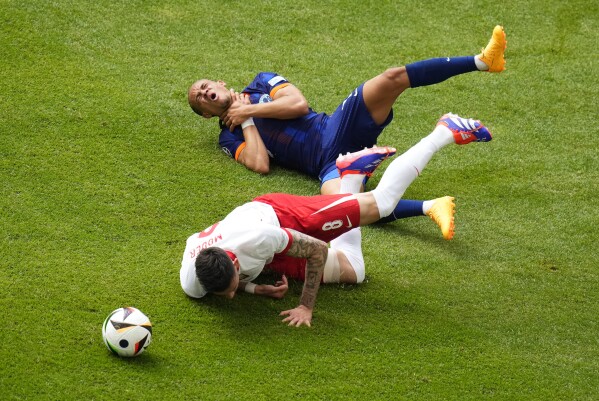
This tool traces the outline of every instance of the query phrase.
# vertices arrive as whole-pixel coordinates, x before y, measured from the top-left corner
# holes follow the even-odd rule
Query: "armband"
[[[251,294],[255,294],[255,289],[257,285],[251,282],[249,282],[245,285],[244,290],[244,291]]]
[[[252,117],[250,117],[241,124],[242,129],[244,129],[249,126],[253,126],[255,125]]]

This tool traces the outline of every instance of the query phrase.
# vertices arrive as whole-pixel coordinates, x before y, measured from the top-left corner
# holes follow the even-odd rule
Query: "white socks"
[[[427,201],[423,201],[422,211],[424,215],[426,215],[434,204],[434,200],[425,200]]]
[[[329,248],[327,257],[323,273],[323,283],[339,283],[341,274],[340,269],[340,264],[337,256],[337,252],[333,248]]]
[[[363,282],[365,275],[365,265],[361,248],[361,229],[358,227],[338,237],[330,242],[330,247],[323,275],[323,280],[325,283],[332,282],[340,282],[340,265],[337,256],[337,251],[346,256],[357,277],[357,283]],[[340,193],[359,193],[362,187],[364,181],[365,175],[361,174],[348,174],[341,178]]]
[[[343,253],[347,258],[357,277],[357,283],[363,282],[365,275],[365,264],[361,248],[361,230],[359,227],[353,229],[330,242],[329,258],[331,255],[331,250]]]
[[[340,190],[339,192],[340,194],[349,193],[354,194],[359,193],[362,187],[365,178],[365,174],[347,174],[341,178]]]
[[[430,134],[392,162],[388,167],[381,179],[378,185],[372,192],[377,204],[381,218],[387,216],[392,213],[397,204],[410,184],[419,176],[434,154],[443,147],[454,142],[453,136],[450,130],[446,126],[439,125]]]
[[[481,60],[480,61],[479,55],[475,55],[474,58],[475,64],[479,71],[487,71],[489,70],[489,66]]]

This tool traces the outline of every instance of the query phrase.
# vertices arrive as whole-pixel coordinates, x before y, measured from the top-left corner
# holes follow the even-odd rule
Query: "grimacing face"
[[[199,114],[206,118],[210,118],[215,116],[219,116],[231,105],[231,96],[230,92],[226,87],[226,83],[222,81],[213,81],[205,79],[198,80],[190,88],[188,94],[188,100],[191,107]]]

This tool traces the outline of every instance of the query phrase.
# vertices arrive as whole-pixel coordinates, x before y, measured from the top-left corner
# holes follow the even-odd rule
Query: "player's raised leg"
[[[363,179],[372,175],[375,170],[382,162],[396,153],[396,149],[389,147],[375,147],[356,152],[340,155],[336,162],[337,167],[340,173],[342,187],[339,193],[356,193],[360,192]],[[406,201],[414,203],[413,208],[418,210],[412,212],[410,216],[419,215],[427,215],[440,227],[443,237],[448,240],[452,239],[454,235],[454,217],[455,209],[454,198],[449,196],[439,198],[427,201]],[[383,223],[395,220],[399,218],[406,217],[401,215],[408,205],[400,206],[401,200],[390,215],[378,221]]]
[[[321,187],[322,194],[356,193],[363,191],[364,177],[370,177],[376,167],[386,159],[392,156],[397,151],[393,148],[377,148],[376,145],[372,148],[367,148],[362,151],[340,155],[336,163],[340,178],[327,180],[325,184]],[[438,224],[442,231],[445,238],[450,239],[453,235],[450,231],[450,226],[448,222],[453,218],[453,208],[449,209],[444,207],[435,206],[445,198],[438,198],[436,199],[423,201],[419,200],[400,200],[396,206],[392,214],[380,220],[380,224],[394,221],[400,219],[419,216],[428,216],[432,218],[434,222]],[[341,189],[342,185],[342,181],[346,176],[345,187],[350,179],[353,183],[351,192],[346,189]],[[449,216],[446,212],[450,212]]]
[[[507,43],[505,33],[502,27],[498,25],[494,29],[492,36],[487,46],[483,49],[481,54],[473,56],[449,57],[434,58],[420,61],[403,66],[390,68],[381,74],[369,80],[364,84],[363,95],[365,104],[376,124],[383,124],[389,115],[393,105],[400,94],[407,89],[436,84],[454,76],[470,72],[479,71],[500,72],[505,69],[504,53]]]
[[[396,159],[388,166],[378,185],[374,190],[359,197],[361,205],[361,225],[370,224],[391,213],[407,188],[420,174],[426,166],[434,154],[442,148],[452,143],[463,144],[476,141],[485,142],[491,140],[491,135],[487,128],[478,120],[466,119],[452,114],[450,118],[445,114],[438,122],[434,131]],[[374,199],[375,206],[370,205]],[[368,195],[372,195],[372,199],[368,199]]]

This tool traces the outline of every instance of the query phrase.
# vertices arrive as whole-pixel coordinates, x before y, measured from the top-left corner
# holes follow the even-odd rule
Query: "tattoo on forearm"
[[[313,310],[316,301],[316,297],[320,284],[328,252],[327,244],[322,241],[294,230],[288,229],[292,236],[293,243],[287,253],[290,256],[307,259],[305,278],[305,282],[299,303]]]

